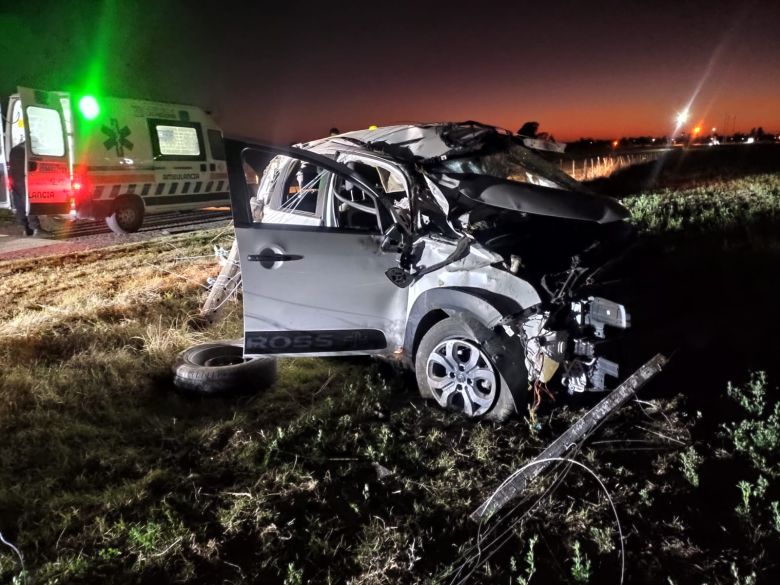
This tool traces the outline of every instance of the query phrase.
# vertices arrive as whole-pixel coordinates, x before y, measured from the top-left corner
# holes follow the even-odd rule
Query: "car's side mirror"
[[[407,271],[399,267],[392,267],[385,272],[385,274],[394,285],[400,288],[406,288],[414,281],[414,277]]]

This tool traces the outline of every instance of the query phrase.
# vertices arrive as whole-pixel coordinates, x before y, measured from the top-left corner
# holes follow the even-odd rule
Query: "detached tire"
[[[120,196],[114,201],[113,208],[113,213],[105,218],[106,224],[112,232],[119,234],[125,234],[137,232],[143,223],[144,215],[144,207],[143,203],[138,197],[132,196]]]
[[[276,381],[277,367],[275,358],[269,357],[243,358],[243,346],[239,343],[218,342],[201,344],[188,348],[179,354],[173,368],[175,386],[186,393],[201,395],[218,395],[256,392],[272,385]]]
[[[457,411],[469,418],[479,418],[499,422],[504,421],[524,407],[527,397],[528,378],[524,363],[524,354],[520,346],[492,331],[475,321],[455,316],[444,319],[432,326],[422,338],[415,356],[415,372],[420,393],[423,398],[433,400],[443,408]]]

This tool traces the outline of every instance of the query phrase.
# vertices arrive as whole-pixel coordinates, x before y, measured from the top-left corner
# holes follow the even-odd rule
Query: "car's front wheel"
[[[527,378],[511,381],[515,388],[503,377],[494,360],[485,348],[485,337],[496,335],[488,330],[476,331],[458,317],[449,317],[437,323],[427,331],[420,342],[415,358],[415,369],[419,391],[423,398],[433,400],[444,408],[458,411],[470,418],[481,417],[490,420],[503,421],[516,411],[513,389],[519,394],[525,394],[523,385],[527,385]],[[499,355],[498,360],[508,357]]]

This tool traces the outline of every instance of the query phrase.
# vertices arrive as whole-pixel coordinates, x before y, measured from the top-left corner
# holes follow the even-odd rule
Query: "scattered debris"
[[[238,253],[238,246],[235,239],[228,253],[222,246],[214,246],[215,254],[222,268],[219,275],[215,280],[208,279],[209,293],[199,315],[209,323],[214,322],[218,317],[219,310],[223,307],[227,300],[237,293],[241,285],[241,276]]]
[[[376,462],[373,462],[372,465],[375,470],[377,474],[377,479],[380,480],[384,479],[386,477],[394,475],[394,472],[380,464]]]
[[[480,521],[488,518],[505,506],[509,501],[521,493],[528,483],[538,476],[557,458],[561,458],[564,454],[583,440],[600,425],[603,420],[630,399],[635,392],[661,371],[668,360],[662,355],[657,354],[629,377],[621,384],[547,447],[534,461],[538,461],[539,465],[528,464],[508,477],[499,487],[471,516],[472,520]]]

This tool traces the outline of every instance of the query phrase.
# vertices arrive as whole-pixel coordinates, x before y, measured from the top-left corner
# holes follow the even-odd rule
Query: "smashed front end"
[[[464,241],[472,251],[483,250],[503,259],[490,265],[500,270],[504,279],[518,279],[534,286],[541,302],[504,317],[500,325],[508,335],[520,339],[525,350],[524,358],[531,388],[557,381],[570,393],[607,390],[615,385],[619,372],[618,364],[598,354],[611,328],[622,330],[630,326],[630,316],[621,304],[584,292],[603,268],[622,254],[634,239],[634,229],[627,221],[628,213],[616,200],[592,194],[552,164],[535,155],[514,137],[480,125],[453,125],[440,131],[440,138],[450,150],[419,163],[429,189],[413,203],[428,219],[428,231],[446,234],[458,243],[449,259],[451,271],[469,254],[463,252]]]

